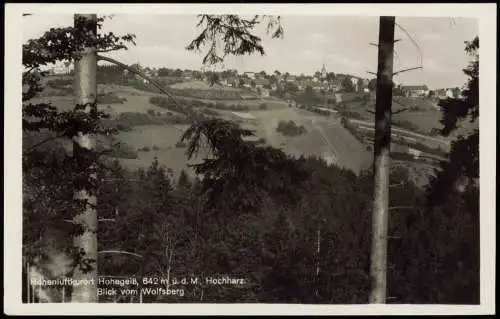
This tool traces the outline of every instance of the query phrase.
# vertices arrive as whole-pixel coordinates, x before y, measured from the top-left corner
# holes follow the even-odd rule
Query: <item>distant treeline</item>
[[[252,106],[243,104],[227,104],[220,102],[215,103],[202,101],[193,99],[194,100],[180,100],[178,104],[185,104],[185,107],[181,107],[176,103],[172,101],[172,99],[160,96],[154,96],[149,99],[150,103],[157,106],[184,114],[188,116],[193,113],[195,109],[204,108],[211,108],[220,110],[235,111],[247,111],[253,108]],[[261,103],[258,108],[262,110],[267,109],[267,105],[265,103]]]
[[[232,91],[224,90],[223,88],[219,89],[212,89],[208,90],[198,89],[176,89],[170,88],[169,90],[174,94],[178,96],[190,97],[202,99],[219,100],[235,100],[244,99],[238,91]]]
[[[300,110],[301,109],[316,113],[320,115],[327,116],[331,115],[332,113],[328,111],[320,109],[312,105],[301,104],[297,104],[297,106]]]

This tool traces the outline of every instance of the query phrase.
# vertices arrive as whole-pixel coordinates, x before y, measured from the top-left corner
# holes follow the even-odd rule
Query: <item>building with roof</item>
[[[428,96],[429,92],[428,86],[424,85],[402,85],[400,88],[404,96],[409,97],[421,97]]]
[[[256,79],[254,80],[255,84],[255,87],[258,88],[262,89],[264,86],[268,86],[269,85],[269,81],[266,79]]]
[[[244,72],[243,75],[246,76],[251,79],[255,79],[255,73],[253,72]]]

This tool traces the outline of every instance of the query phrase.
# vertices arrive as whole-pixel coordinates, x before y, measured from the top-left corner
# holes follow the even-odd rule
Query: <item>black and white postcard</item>
[[[492,4],[6,4],[5,77],[5,243],[4,303],[8,314],[369,314],[494,314],[495,251],[496,7]]]

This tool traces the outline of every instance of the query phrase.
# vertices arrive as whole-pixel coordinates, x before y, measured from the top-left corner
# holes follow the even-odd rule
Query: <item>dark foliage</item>
[[[285,122],[287,121],[280,121],[277,126],[276,131],[281,133],[286,136],[292,136],[290,137],[301,135],[307,133],[307,132],[306,128],[302,125],[298,125],[294,122],[290,120],[291,121]]]
[[[179,144],[185,144],[187,159],[194,159],[201,147],[208,147],[211,155],[192,166],[197,177],[192,178],[183,170],[176,181],[171,171],[155,159],[147,169],[128,171],[118,163],[98,156],[93,160],[97,170],[97,209],[100,218],[113,220],[99,225],[99,251],[127,251],[135,255],[105,254],[98,260],[99,276],[130,276],[140,278],[146,276],[162,278],[199,278],[200,285],[174,287],[186,289],[186,296],[179,297],[144,296],[143,302],[252,302],[341,304],[346,303],[367,303],[370,290],[369,266],[373,172],[367,171],[358,175],[315,158],[293,158],[276,149],[245,140],[254,134],[233,123],[198,115],[192,107],[181,108],[157,97],[151,99],[158,105],[197,120],[184,134]],[[395,303],[432,303],[467,304],[479,302],[479,190],[470,183],[463,193],[452,191],[444,198],[429,200],[428,195],[453,185],[459,171],[478,178],[478,131],[471,136],[458,139],[453,145],[449,161],[432,185],[433,190],[423,190],[410,183],[406,170],[393,170],[390,177],[391,191],[390,205],[389,294]],[[75,159],[66,155],[63,149],[38,147],[23,154],[23,256],[30,261],[46,249],[70,249],[72,232],[78,231],[65,221],[87,204],[72,199],[76,181],[85,182],[80,174],[84,171]],[[90,125],[76,112],[58,112],[52,105],[24,103],[23,108],[23,129],[38,134],[48,130],[57,135],[71,136],[77,129],[98,133],[110,120],[97,113],[92,114]],[[246,280],[242,286],[207,285],[204,277],[225,275]],[[28,72],[22,77],[30,86],[22,101],[27,102],[40,91],[39,74]],[[54,49],[45,39],[26,54],[37,60],[29,65],[47,61],[43,48]],[[117,121],[122,129],[152,118],[151,114],[133,115],[140,119]],[[62,59],[69,56],[72,51],[66,49],[52,55]],[[113,302],[110,298],[102,296],[100,302]]]
[[[272,38],[279,38],[283,36],[283,30],[280,24],[280,17],[266,16],[255,16],[250,20],[241,18],[237,15],[208,15],[204,14],[199,16],[198,27],[203,26],[204,28],[200,35],[187,46],[187,50],[201,50],[204,46],[208,46],[209,50],[203,59],[203,64],[215,64],[223,62],[224,58],[229,55],[239,56],[247,54],[250,55],[257,52],[264,56],[265,53],[260,38],[252,33],[256,25],[260,24],[264,20],[268,20],[267,27],[268,33],[272,32]],[[218,52],[219,42],[224,46],[222,52]]]
[[[475,121],[479,115],[479,56],[478,52],[479,48],[479,38],[477,37],[471,41],[466,43],[466,52],[474,59],[463,71],[469,78],[468,83],[462,93],[464,99],[450,98],[440,101],[439,105],[443,113],[441,122],[443,125],[442,134],[446,136],[456,129],[459,121],[469,117],[471,122]]]

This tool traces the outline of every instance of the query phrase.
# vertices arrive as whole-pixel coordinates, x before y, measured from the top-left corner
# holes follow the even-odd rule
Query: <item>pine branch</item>
[[[261,42],[261,38],[251,33],[256,25],[260,24],[263,17],[269,19],[266,32],[269,35],[274,28],[271,37],[274,39],[283,37],[283,29],[280,23],[280,17],[266,16],[255,15],[251,20],[243,19],[236,15],[208,15],[205,14],[197,16],[200,18],[197,27],[205,24],[205,28],[185,49],[192,51],[192,50],[201,51],[201,47],[208,47],[208,51],[203,60],[203,64],[213,65],[223,62],[225,57],[229,55],[238,56],[257,52],[265,56],[265,52]],[[217,52],[220,44],[223,48],[221,53]]]
[[[98,254],[107,254],[111,253],[116,254],[122,254],[131,255],[139,258],[143,258],[143,256],[139,254],[125,251],[117,250],[107,250],[103,251],[99,251]]]
[[[99,53],[105,53],[115,51],[122,49],[123,49],[127,50],[128,48],[124,45],[118,45],[112,48],[100,50],[96,51]]]
[[[63,136],[63,135],[58,134],[58,135],[51,137],[45,139],[37,143],[36,143],[26,150],[22,152],[25,154],[29,153],[33,151],[34,151],[34,149],[46,143],[47,142],[54,140]]]
[[[418,69],[422,69],[424,68],[420,66],[418,67],[414,67],[401,70],[393,73],[393,76],[402,73],[409,71],[415,70]]]
[[[106,61],[114,64],[130,72],[140,76],[148,81],[161,91],[161,92],[169,97],[177,106],[182,107],[179,102],[175,99],[173,95],[164,89],[161,84],[154,80],[149,77],[141,71],[137,69],[135,69],[129,66],[114,59],[100,55],[97,56],[98,60]]]

